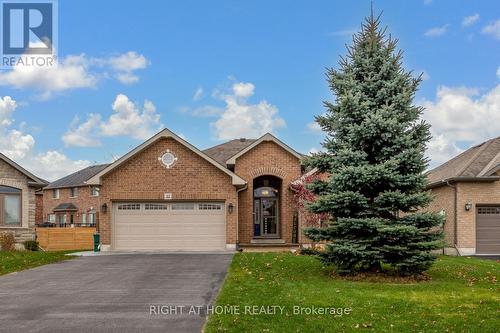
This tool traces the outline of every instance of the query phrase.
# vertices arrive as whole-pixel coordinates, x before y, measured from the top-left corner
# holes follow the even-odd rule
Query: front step
[[[261,245],[262,244],[272,244],[274,245],[285,244],[285,240],[283,239],[252,239],[251,242],[251,244],[257,244]]]

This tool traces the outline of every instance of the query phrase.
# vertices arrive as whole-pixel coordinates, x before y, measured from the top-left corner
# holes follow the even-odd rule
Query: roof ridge
[[[487,143],[489,141],[494,139],[490,139],[490,140],[485,141],[475,145],[463,151],[457,155],[440,165],[426,172],[428,174],[442,169],[458,159],[463,155],[470,151],[471,150]]]
[[[477,159],[486,148],[488,148],[493,141],[495,139],[491,139],[484,142],[483,142],[482,146],[480,146],[478,150],[470,160],[457,172],[457,176],[461,176],[468,167]]]
[[[233,139],[223,142],[211,147],[203,149],[202,151],[204,151],[224,145],[234,141],[241,141],[241,139]],[[245,138],[245,141],[242,142],[253,140],[257,140],[258,139],[249,138]]]
[[[483,176],[489,171],[494,168],[493,166],[493,162],[497,160],[497,159],[500,155],[500,150],[490,161],[478,174],[478,176]]]

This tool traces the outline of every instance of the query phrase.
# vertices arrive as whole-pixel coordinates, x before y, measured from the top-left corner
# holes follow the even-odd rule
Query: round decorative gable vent
[[[174,154],[167,150],[162,156],[158,158],[161,162],[166,168],[170,168],[176,163],[177,159]]]

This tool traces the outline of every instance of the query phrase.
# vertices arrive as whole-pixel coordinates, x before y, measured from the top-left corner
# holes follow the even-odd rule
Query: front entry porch
[[[253,184],[253,227],[253,240],[259,240],[280,239],[280,218],[279,213],[280,209],[280,205],[281,179],[273,176],[262,176],[254,179]]]

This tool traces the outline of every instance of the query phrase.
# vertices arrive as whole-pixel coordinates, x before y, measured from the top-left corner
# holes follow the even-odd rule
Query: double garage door
[[[167,203],[121,202],[113,204],[113,247],[117,250],[169,250],[202,251],[221,250],[225,249],[225,207],[223,202],[179,202]]]
[[[476,254],[500,254],[500,206],[485,206],[483,207],[477,207],[476,224]]]

